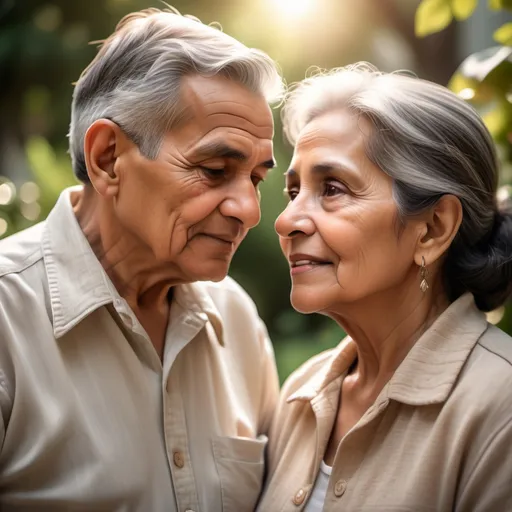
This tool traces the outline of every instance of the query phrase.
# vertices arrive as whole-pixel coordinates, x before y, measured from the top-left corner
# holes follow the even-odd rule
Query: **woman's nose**
[[[287,238],[293,238],[301,234],[308,236],[312,235],[315,229],[315,226],[307,210],[294,202],[290,202],[282,213],[277,217],[275,224],[275,230],[280,237]]]

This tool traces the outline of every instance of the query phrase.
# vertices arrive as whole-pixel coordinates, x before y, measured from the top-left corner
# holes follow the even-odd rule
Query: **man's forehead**
[[[251,131],[257,130],[259,138],[271,137],[273,129],[273,120],[270,108],[264,97],[250,91],[242,85],[227,78],[219,76],[213,77],[204,77],[197,75],[184,77],[181,88],[181,101],[186,112],[185,116],[190,121],[194,120],[199,123],[214,124],[220,124],[225,120],[232,126],[238,124],[235,119],[228,120],[228,115],[238,119],[242,125],[248,123],[253,126]]]
[[[183,77],[181,83],[181,92],[184,99],[191,102],[195,101],[199,103],[214,101],[221,99],[229,100],[234,94],[237,95],[251,97],[258,97],[259,95],[248,90],[245,86],[238,82],[221,75],[217,75],[209,77],[194,74]]]

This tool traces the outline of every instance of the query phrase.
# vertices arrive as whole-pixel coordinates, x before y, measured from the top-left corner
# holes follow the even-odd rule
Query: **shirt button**
[[[185,464],[185,462],[183,454],[179,451],[175,451],[173,454],[173,461],[176,467],[181,468],[183,468]]]
[[[195,512],[191,509],[186,509],[185,512]]]
[[[337,481],[334,487],[334,492],[337,497],[341,497],[345,492],[347,486],[347,482],[342,479]]]
[[[305,499],[307,494],[305,490],[303,489],[299,489],[292,500],[294,504],[298,506],[302,504],[303,503]]]

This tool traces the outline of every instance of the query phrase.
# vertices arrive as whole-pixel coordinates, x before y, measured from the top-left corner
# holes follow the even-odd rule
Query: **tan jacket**
[[[65,191],[45,222],[0,242],[0,507],[2,511],[203,512],[253,512],[262,484],[267,430],[278,398],[278,382],[271,344],[253,303],[235,282],[228,278],[219,283],[196,283],[175,288],[162,364],[146,333],[124,299],[117,292],[86,241],[70,206],[69,191]]]
[[[471,295],[465,295],[452,304],[415,345],[373,405],[341,442],[335,458],[323,512],[446,512],[511,512],[512,505],[512,338],[487,323],[485,315],[476,309]],[[300,511],[305,505],[319,469],[336,416],[342,380],[356,353],[354,343],[347,338],[336,348],[312,359],[290,377],[284,387],[277,413],[271,428],[269,447],[269,473],[265,492],[258,508],[260,512]]]

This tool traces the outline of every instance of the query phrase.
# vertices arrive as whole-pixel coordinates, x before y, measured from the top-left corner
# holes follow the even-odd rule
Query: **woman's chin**
[[[309,314],[316,313],[320,312],[323,308],[324,304],[313,296],[304,291],[298,292],[294,292],[293,289],[290,295],[290,300],[291,304],[295,310],[303,314]]]

